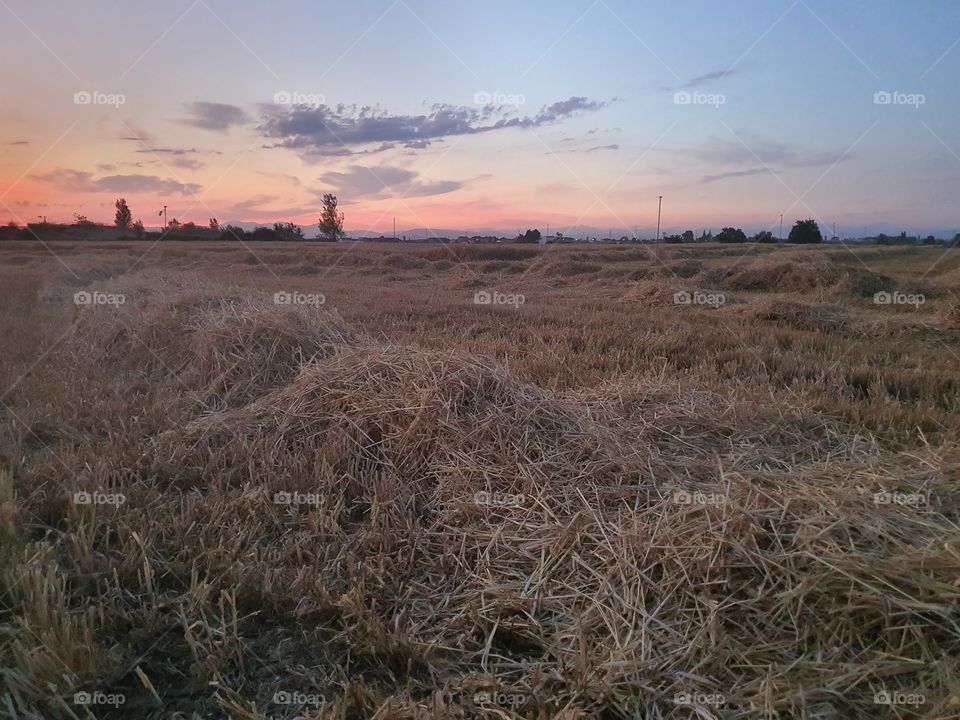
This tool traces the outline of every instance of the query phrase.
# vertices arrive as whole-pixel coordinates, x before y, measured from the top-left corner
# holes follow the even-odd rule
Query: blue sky
[[[649,228],[655,224],[656,197],[664,194],[664,227],[669,231],[738,225],[753,231],[810,215],[850,236],[873,230],[956,233],[960,164],[958,69],[960,62],[960,4],[949,0],[845,2],[774,0],[626,2],[622,0],[476,3],[412,0],[340,3],[191,0],[74,3],[2,0],[0,34],[6,61],[0,67],[6,100],[0,114],[0,219],[70,218],[76,212],[109,221],[114,198],[123,194],[148,225],[164,203],[184,220],[313,221],[322,192],[338,193],[350,228],[430,227],[515,229],[519,226]],[[276,102],[283,91],[307,101],[299,107]],[[75,104],[77,92],[99,93],[103,101]],[[892,102],[877,105],[875,94],[884,92]]]

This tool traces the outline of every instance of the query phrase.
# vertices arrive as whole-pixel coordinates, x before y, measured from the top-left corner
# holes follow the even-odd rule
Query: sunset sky
[[[735,225],[753,231],[811,216],[851,237],[869,230],[954,233],[960,224],[960,4],[954,0],[732,0],[725,2],[670,0],[552,0],[548,2],[381,0],[342,2],[206,0],[105,0],[77,3],[47,0],[0,0],[3,104],[0,108],[0,221],[70,221],[75,213],[111,223],[115,198],[126,196],[135,217],[153,226],[164,203],[179,220],[316,223],[322,193],[338,194],[349,230],[425,227],[464,229],[591,226],[629,235],[635,225],[648,234],[656,224],[657,196],[664,195],[664,232]]]

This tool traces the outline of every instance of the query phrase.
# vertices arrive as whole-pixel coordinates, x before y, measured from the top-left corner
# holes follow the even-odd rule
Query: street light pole
[[[659,258],[659,253],[660,231],[661,220],[662,200],[663,196],[661,195],[658,202],[658,212],[657,233],[656,240],[657,254],[657,258]]]

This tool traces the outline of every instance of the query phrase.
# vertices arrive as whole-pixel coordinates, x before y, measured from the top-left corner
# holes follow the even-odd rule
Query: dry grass
[[[943,718],[960,716],[960,573],[958,411],[957,255],[924,249],[758,248],[670,247],[657,260],[647,248],[383,247],[196,246],[161,244],[128,274],[145,247],[67,244],[53,248],[76,276],[31,244],[0,246],[0,272],[8,290],[0,328],[13,342],[0,361],[5,396],[0,410],[0,716],[20,718],[568,718]],[[928,300],[917,308],[873,304],[874,291],[923,292]],[[124,294],[123,306],[77,307],[70,301],[77,290]],[[277,291],[325,294],[322,307],[275,304]],[[473,304],[480,290],[524,294],[520,306]],[[674,304],[681,291],[724,295],[720,307]],[[122,706],[76,704],[76,692],[124,695]],[[120,505],[77,503],[82,492],[124,496]],[[877,705],[877,692],[915,696],[912,704]],[[277,692],[297,693],[294,703],[275,703]]]

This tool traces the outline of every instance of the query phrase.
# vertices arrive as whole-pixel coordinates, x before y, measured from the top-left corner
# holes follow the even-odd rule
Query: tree
[[[280,239],[274,230],[268,227],[256,227],[250,234],[250,239],[257,242],[274,241]]]
[[[323,196],[322,203],[323,207],[319,222],[319,239],[329,242],[335,242],[343,238],[345,234],[343,230],[344,214],[338,211],[338,201],[335,195],[328,193]]]
[[[303,230],[296,224],[289,222],[285,223],[279,222],[274,224],[273,230],[279,240],[287,240],[292,241],[303,240],[305,236]]]
[[[682,239],[684,243],[692,243],[695,239],[694,234],[692,230],[687,230],[682,233]]]
[[[724,243],[743,243],[747,242],[747,237],[743,230],[741,229],[729,227],[725,227],[721,231],[715,238],[717,242]]]
[[[537,229],[528,229],[525,233],[519,234],[516,241],[522,243],[539,243],[541,239],[541,232]]]
[[[209,229],[216,231],[220,230],[220,226],[219,221],[215,218],[209,218]]]
[[[117,228],[124,229],[128,229],[132,223],[132,215],[125,199],[123,198],[118,198],[115,203],[116,210],[115,219],[115,224]]]
[[[141,239],[145,232],[144,226],[142,220],[138,220],[133,223],[131,227],[133,231],[136,238]]]
[[[817,244],[823,242],[823,237],[818,225],[814,219],[807,219],[805,220],[799,220],[795,223],[788,236],[787,242],[797,244]]]
[[[760,231],[752,238],[753,242],[758,243],[762,243],[766,244],[771,243],[775,243],[776,241],[771,231]]]

